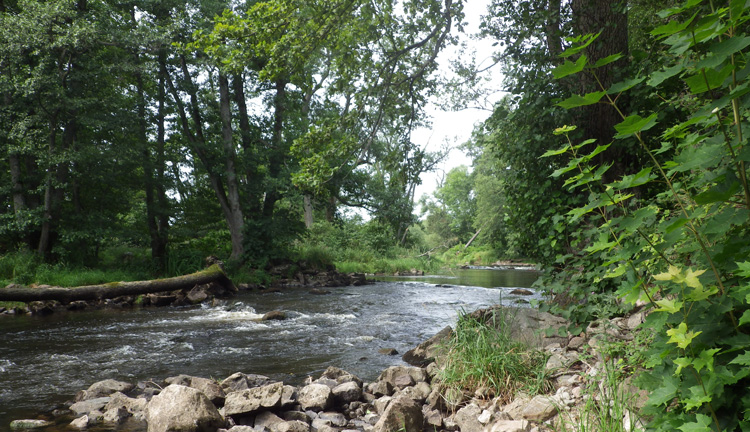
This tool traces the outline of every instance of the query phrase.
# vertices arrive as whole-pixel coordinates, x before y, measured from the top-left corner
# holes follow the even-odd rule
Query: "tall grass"
[[[445,362],[437,378],[446,389],[446,393],[467,392],[473,394],[476,389],[485,389],[489,391],[488,396],[498,396],[505,403],[510,401],[517,392],[521,391],[533,395],[545,392],[551,388],[545,369],[547,359],[545,354],[510,338],[510,327],[513,318],[502,314],[507,312],[498,311],[493,318],[494,322],[482,322],[464,313],[459,317],[453,337],[443,346]]]

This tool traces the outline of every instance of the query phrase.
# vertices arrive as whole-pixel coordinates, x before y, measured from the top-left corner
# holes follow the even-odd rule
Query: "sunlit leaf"
[[[686,322],[682,322],[675,328],[667,330],[666,334],[671,338],[666,342],[676,344],[680,348],[684,349],[691,344],[692,340],[696,337],[702,333],[702,331],[695,332],[691,331],[688,331]]]
[[[666,312],[672,314],[679,312],[684,302],[675,300],[665,299],[655,301],[655,304],[659,306],[655,311]]]
[[[552,73],[555,78],[558,79],[577,73],[583,70],[585,66],[587,61],[587,57],[585,55],[581,55],[575,62],[571,62],[567,60],[560,66],[552,70]]]

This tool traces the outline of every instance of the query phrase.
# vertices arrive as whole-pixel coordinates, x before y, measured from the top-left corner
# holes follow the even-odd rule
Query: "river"
[[[113,378],[131,382],[162,379],[180,374],[222,379],[236,372],[263,374],[297,385],[309,375],[316,376],[331,364],[358,375],[365,380],[373,380],[386,367],[402,363],[401,358],[378,353],[381,348],[392,348],[402,354],[448,325],[454,325],[458,313],[499,303],[523,305],[540,295],[524,296],[509,293],[516,287],[529,287],[537,277],[537,272],[525,270],[466,269],[449,271],[439,275],[416,277],[378,277],[374,284],[356,287],[328,288],[330,295],[314,295],[303,289],[290,289],[275,293],[245,292],[217,306],[148,308],[120,310],[95,310],[57,313],[46,317],[0,317],[0,431],[14,419],[36,417],[39,412],[49,411],[72,399],[76,392],[99,380]],[[274,310],[283,310],[289,319],[281,321],[259,321],[263,314]]]

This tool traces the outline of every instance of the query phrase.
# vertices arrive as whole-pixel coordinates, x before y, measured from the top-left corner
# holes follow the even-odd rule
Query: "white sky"
[[[427,146],[428,150],[436,151],[444,147],[446,140],[450,145],[451,151],[437,171],[422,174],[422,184],[417,187],[414,200],[419,200],[423,194],[432,194],[436,188],[441,178],[451,169],[460,165],[470,166],[471,160],[457,147],[469,139],[475,125],[485,120],[492,112],[481,109],[469,109],[451,112],[441,111],[433,107],[427,111],[431,113],[433,125],[430,129],[423,128],[415,131],[412,135],[412,141],[422,147]],[[491,64],[491,57],[495,49],[490,41],[469,39],[467,35],[471,35],[478,32],[480,16],[486,14],[487,6],[490,0],[468,0],[464,6],[466,35],[462,36],[469,48],[477,51],[476,60],[482,67]],[[490,74],[492,87],[499,87],[502,79],[496,66],[486,74]],[[443,64],[448,64],[447,59],[457,56],[456,50],[447,50],[441,55]],[[495,102],[501,98],[502,94],[495,94],[491,102]]]

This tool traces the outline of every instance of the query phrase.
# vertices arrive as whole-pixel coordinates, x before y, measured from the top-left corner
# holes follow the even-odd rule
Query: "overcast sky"
[[[412,136],[413,142],[432,151],[436,151],[443,147],[446,140],[453,149],[436,172],[422,174],[422,184],[416,189],[415,200],[419,200],[423,194],[432,194],[441,178],[451,169],[460,165],[470,166],[471,160],[460,150],[456,148],[470,138],[474,125],[483,121],[492,113],[488,110],[470,109],[454,112],[439,111],[434,106],[430,111],[433,118],[432,128],[426,128],[415,131]],[[468,0],[464,6],[465,18],[466,25],[465,29],[467,36],[477,32],[481,15],[485,15],[489,0]],[[477,53],[476,58],[480,65],[484,60],[484,66],[491,64],[491,57],[494,50],[491,41],[482,41],[472,40],[465,36],[464,39],[470,48],[475,49]],[[498,87],[502,78],[497,67],[489,72],[492,80],[490,84],[494,87]],[[441,56],[442,64],[447,65],[450,58],[456,57],[457,53],[453,50],[447,50]],[[493,102],[499,100],[501,94],[495,94]]]

